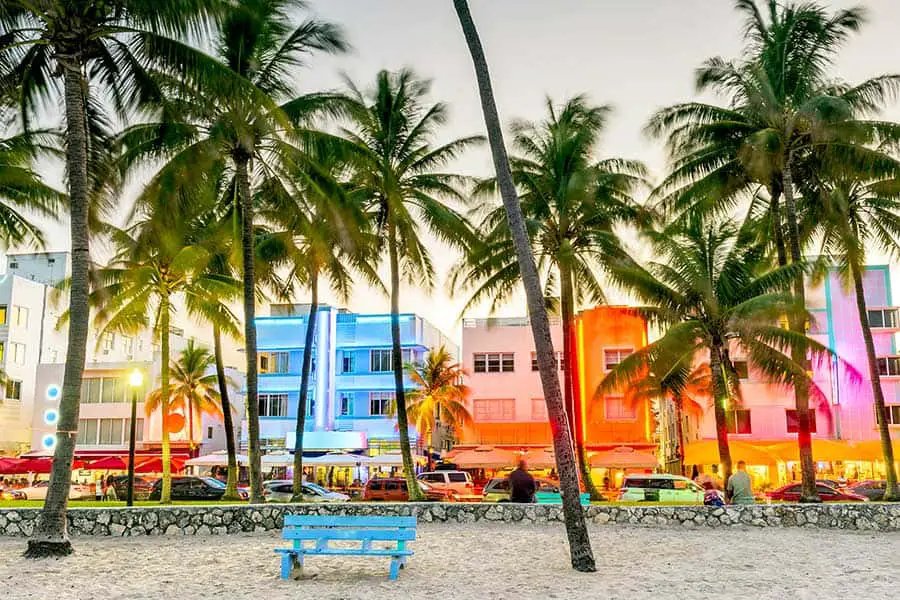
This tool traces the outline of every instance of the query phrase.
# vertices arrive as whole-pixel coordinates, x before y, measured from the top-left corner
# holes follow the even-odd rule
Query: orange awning
[[[520,457],[519,453],[498,448],[481,446],[480,447],[461,451],[452,457],[452,461],[460,468],[485,468],[496,469],[508,467],[513,468]]]
[[[855,444],[840,440],[812,439],[812,452],[814,460],[828,462],[855,460],[869,460],[869,454]],[[799,447],[796,441],[773,444],[765,448],[781,461],[799,461]]]
[[[752,465],[766,465],[775,464],[779,459],[767,450],[746,442],[729,440],[730,453],[733,463],[741,460]],[[708,465],[721,463],[717,440],[702,440],[685,445],[684,464],[699,465]]]
[[[633,468],[653,468],[658,466],[658,459],[656,455],[648,453],[636,451],[632,448],[628,447],[619,447],[609,451],[601,452],[597,453],[590,457],[589,462],[592,467],[603,468],[618,468],[622,469]]]

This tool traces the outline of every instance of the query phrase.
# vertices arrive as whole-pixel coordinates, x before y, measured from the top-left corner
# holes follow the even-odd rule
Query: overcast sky
[[[486,49],[501,117],[507,122],[512,119],[540,119],[543,115],[546,95],[559,101],[584,92],[594,103],[611,104],[615,109],[601,147],[601,155],[642,159],[658,178],[666,166],[660,144],[641,135],[648,116],[659,107],[695,98],[692,74],[704,59],[715,55],[736,58],[741,48],[741,21],[730,0],[469,0]],[[308,68],[299,73],[304,88],[311,90],[339,87],[343,71],[361,86],[367,86],[378,70],[408,67],[433,80],[433,97],[449,103],[451,116],[442,139],[483,132],[483,121],[471,64],[450,0],[310,0],[311,10],[320,17],[343,25],[354,52],[340,57],[313,57]],[[834,75],[853,82],[885,72],[900,72],[900,3],[896,0],[867,0],[871,22],[842,52]],[[419,312],[459,341],[458,315],[463,298],[449,298],[442,275],[456,257],[437,246],[433,254],[442,277],[432,295],[413,289],[403,289],[401,310]],[[365,312],[388,310],[388,301],[361,288],[349,304],[350,309]],[[461,160],[457,169],[484,176],[492,171],[487,151],[477,151]],[[517,302],[503,309],[502,315],[524,315],[524,306]],[[63,249],[64,236],[51,235],[51,249]],[[860,4],[840,1],[830,3],[835,8]],[[890,117],[900,120],[900,110],[891,109]],[[483,309],[468,316],[488,316]]]

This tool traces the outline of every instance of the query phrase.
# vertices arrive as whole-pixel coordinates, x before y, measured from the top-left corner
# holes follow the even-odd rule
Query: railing
[[[479,328],[502,327],[525,327],[530,325],[530,320],[526,317],[495,317],[490,318],[467,318],[463,320],[463,328]],[[561,319],[557,316],[549,316],[550,325],[557,325],[561,324]]]

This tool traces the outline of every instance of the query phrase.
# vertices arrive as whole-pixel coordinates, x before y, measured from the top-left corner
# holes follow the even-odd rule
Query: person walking
[[[752,480],[746,470],[746,465],[745,461],[738,461],[737,466],[737,471],[728,479],[726,491],[732,504],[755,504],[752,488]]]
[[[510,495],[510,501],[516,503],[535,503],[536,483],[534,478],[527,470],[527,464],[524,458],[519,460],[518,467],[509,475]]]

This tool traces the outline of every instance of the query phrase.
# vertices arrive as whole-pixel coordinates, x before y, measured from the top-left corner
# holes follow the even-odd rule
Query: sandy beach
[[[569,568],[563,527],[480,523],[465,525],[422,524],[409,567],[395,583],[387,580],[388,560],[379,558],[314,557],[307,560],[306,573],[316,577],[302,581],[283,581],[278,578],[278,558],[271,549],[282,544],[276,532],[226,536],[113,538],[77,537],[75,554],[63,560],[28,561],[20,557],[25,540],[8,538],[0,540],[0,597],[4,600],[47,599],[61,600],[192,599],[337,600],[395,598],[423,599],[558,598],[567,600],[605,598],[801,598],[896,598],[897,557],[900,553],[900,533],[864,533],[797,529],[702,529],[690,530],[608,526],[590,528],[598,567],[597,574],[578,574]]]

